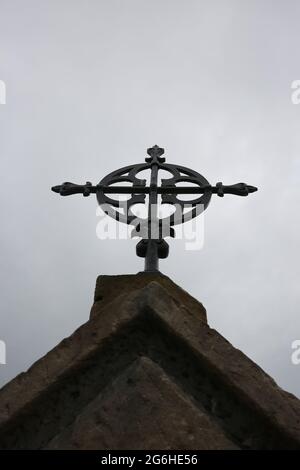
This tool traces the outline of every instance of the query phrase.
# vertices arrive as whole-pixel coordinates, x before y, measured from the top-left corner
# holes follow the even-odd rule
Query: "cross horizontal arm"
[[[258,188],[254,186],[248,185],[244,183],[239,183],[232,185],[224,185],[220,182],[213,187],[211,187],[212,193],[216,194],[221,197],[223,198],[224,194],[229,194],[243,196],[248,196],[248,194],[255,192],[259,189]]]
[[[215,186],[208,185],[206,186],[188,186],[184,187],[170,186],[161,186],[157,187],[157,194],[203,194],[206,192],[212,192],[213,194],[217,194],[222,197],[225,194],[231,194],[243,196],[246,196],[250,193],[257,191],[256,187],[248,185],[244,183],[239,183],[234,185],[228,186],[223,185],[222,183],[219,183]],[[140,186],[133,186],[129,187],[125,186],[108,186],[102,187],[98,186],[104,193],[117,194],[148,194],[152,188],[148,186],[144,187]]]
[[[216,186],[207,185],[205,186],[194,186],[178,187],[174,185],[167,186],[158,186],[156,189],[158,194],[203,194],[207,192],[211,192],[221,197],[225,194],[230,194],[242,196],[245,196],[258,190],[256,187],[241,183],[227,186],[217,182]],[[154,189],[150,186],[139,186],[135,185],[131,186],[102,186],[98,185],[94,186],[89,181],[84,185],[79,185],[68,182],[55,186],[51,188],[53,191],[58,193],[63,196],[75,194],[82,194],[88,197],[91,193],[95,193],[100,190],[107,194],[149,194],[151,189]]]
[[[50,189],[53,191],[60,194],[60,195],[65,196],[76,194],[83,194],[84,197],[88,196],[92,193],[96,193],[97,189],[97,187],[92,185],[92,183],[88,182],[87,181],[85,185],[80,185],[69,182],[66,182],[61,185],[54,186]]]

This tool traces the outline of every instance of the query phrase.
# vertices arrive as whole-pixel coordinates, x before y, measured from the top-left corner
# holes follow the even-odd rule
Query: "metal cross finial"
[[[166,159],[163,157],[160,156],[164,154],[164,149],[159,147],[159,146],[156,145],[152,147],[147,149],[147,154],[151,157],[145,158],[145,161],[153,164],[154,163],[164,163]]]
[[[63,196],[74,194],[82,194],[86,196],[95,193],[100,206],[105,207],[105,213],[120,222],[134,225],[132,235],[141,238],[135,250],[138,256],[145,258],[145,271],[149,272],[158,271],[158,259],[167,258],[169,251],[169,246],[165,240],[167,236],[175,237],[173,226],[187,221],[199,215],[208,207],[212,194],[222,197],[226,194],[245,196],[256,191],[256,187],[241,183],[230,185],[224,185],[220,182],[213,186],[200,174],[193,170],[180,166],[165,163],[164,150],[156,145],[146,150],[149,156],[145,158],[145,163],[127,166],[111,173],[105,177],[95,187],[88,181],[84,186],[68,182],[52,187],[53,191]],[[148,218],[138,218],[132,211],[132,207],[137,204],[144,203],[148,194]],[[159,197],[161,204],[172,204],[175,208],[175,212],[167,217],[159,217],[158,208]],[[146,180],[138,178],[138,173],[144,170],[150,170],[150,184],[146,187]],[[170,178],[161,180],[161,186],[158,185],[159,170],[164,170],[172,174]],[[129,201],[116,200],[110,197],[111,194],[130,194]],[[181,194],[198,195],[189,201],[183,201],[177,198]],[[113,186],[115,183],[129,182],[133,186]],[[176,184],[181,182],[192,183],[194,186],[177,186]]]

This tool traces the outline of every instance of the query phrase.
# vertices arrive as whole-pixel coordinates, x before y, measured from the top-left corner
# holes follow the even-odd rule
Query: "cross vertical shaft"
[[[148,217],[148,236],[146,253],[145,260],[145,272],[154,272],[159,271],[159,262],[157,240],[157,232],[159,228],[158,223],[157,205],[158,199],[157,185],[158,181],[158,163],[156,155],[152,156],[151,166],[150,187],[149,194]],[[153,234],[153,229],[155,230],[154,239],[152,238]]]

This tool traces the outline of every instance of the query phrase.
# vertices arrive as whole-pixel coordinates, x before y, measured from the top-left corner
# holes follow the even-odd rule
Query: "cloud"
[[[165,148],[167,161],[188,166],[200,172],[212,183],[230,184],[242,181],[259,187],[259,192],[246,199],[228,196],[214,199],[205,214],[205,245],[200,252],[188,252],[181,241],[171,241],[170,257],[161,263],[162,271],[205,304],[210,324],[257,362],[285,388],[300,395],[299,368],[290,365],[291,343],[300,335],[299,298],[299,132],[300,107],[291,103],[291,83],[300,77],[294,50],[299,41],[299,6],[294,2],[282,3],[250,1],[205,2],[155,1],[66,2],[48,1],[41,6],[35,1],[3,3],[1,16],[4,20],[0,34],[1,77],[8,87],[7,105],[0,107],[1,135],[1,210],[3,223],[1,233],[1,270],[2,304],[0,337],[7,345],[7,365],[0,368],[2,384],[26,368],[88,318],[96,275],[134,273],[142,269],[142,261],[135,256],[134,241],[101,241],[96,238],[96,200],[92,197],[58,198],[49,188],[64,181],[98,183],[106,174],[122,166],[143,161],[146,148],[157,143]]]

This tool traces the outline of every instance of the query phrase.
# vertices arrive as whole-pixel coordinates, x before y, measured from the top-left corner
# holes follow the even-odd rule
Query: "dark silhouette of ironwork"
[[[64,196],[75,194],[82,194],[86,197],[95,192],[99,204],[109,216],[120,222],[134,225],[133,235],[141,238],[136,247],[136,252],[139,257],[145,258],[145,271],[149,272],[158,271],[159,260],[167,257],[169,253],[169,246],[165,240],[167,236],[175,237],[173,226],[188,221],[202,213],[208,206],[213,193],[221,197],[227,194],[245,196],[256,191],[256,187],[241,183],[230,185],[224,185],[220,182],[213,186],[198,172],[182,166],[165,163],[164,150],[156,145],[147,150],[148,156],[144,163],[126,166],[107,175],[95,187],[88,181],[84,186],[68,182],[52,187],[52,191]],[[137,217],[132,211],[132,207],[137,204],[144,204],[148,194],[148,217],[144,219]],[[160,196],[162,204],[170,204],[175,208],[175,212],[169,216],[160,218],[157,209]],[[150,170],[150,184],[146,186],[146,180],[137,178],[138,173],[144,170]],[[161,180],[161,185],[158,184],[158,177],[160,169],[170,173],[173,177]],[[127,194],[131,196],[127,201],[111,199],[112,194]],[[177,198],[180,194],[200,195],[194,199],[184,201]],[[183,182],[194,185],[192,186],[176,186]],[[120,183],[130,183],[130,186],[119,186]]]

